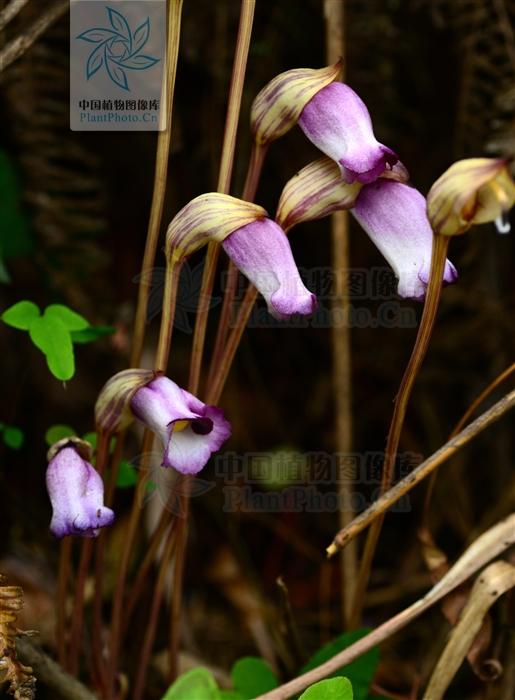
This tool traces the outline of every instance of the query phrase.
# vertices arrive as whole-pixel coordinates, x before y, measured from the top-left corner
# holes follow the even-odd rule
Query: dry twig
[[[474,585],[469,599],[463,610],[458,624],[453,628],[445,648],[434,670],[422,700],[441,700],[470,648],[483,624],[484,619],[493,603],[502,595],[515,586],[515,567],[505,561],[499,561],[490,565],[478,578]]]
[[[396,502],[470,441],[486,428],[515,406],[515,390],[509,393],[438,450],[398,483],[379,498],[367,509],[354,519],[348,527],[338,532],[332,543],[326,550],[329,557],[335,554]]]
[[[29,0],[12,0],[0,13],[0,31],[2,31],[7,24],[14,19],[23,8],[28,4]]]
[[[67,11],[69,4],[69,0],[57,0],[54,4],[21,34],[6,45],[0,53],[0,72],[4,70],[12,63],[23,55],[45,31]]]
[[[260,696],[254,700],[285,700],[298,693],[314,683],[330,675],[359,657],[384,640],[388,638],[414,620],[475,573],[485,565],[515,543],[515,513],[512,513],[509,517],[497,524],[479,537],[465,552],[445,576],[422,598],[381,625],[349,647],[319,666],[266,694]]]

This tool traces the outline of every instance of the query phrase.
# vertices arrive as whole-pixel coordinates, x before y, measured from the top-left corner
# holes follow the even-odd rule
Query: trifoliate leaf
[[[66,382],[73,377],[75,370],[73,347],[69,331],[66,327],[62,320],[46,313],[44,316],[34,319],[31,324],[29,330],[29,334],[32,341],[45,355],[49,369],[56,378]]]
[[[20,301],[3,312],[1,319],[8,325],[20,330],[29,330],[31,323],[40,316],[40,311],[37,305],[30,301]]]
[[[89,327],[89,322],[83,317],[66,306],[59,304],[51,304],[45,310],[44,315],[50,318],[60,320],[68,331],[81,331]]]

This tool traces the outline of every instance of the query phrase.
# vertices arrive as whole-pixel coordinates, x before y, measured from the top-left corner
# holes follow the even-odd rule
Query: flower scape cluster
[[[409,173],[395,151],[377,141],[367,106],[350,86],[338,81],[341,65],[337,64],[321,69],[296,69],[280,74],[264,87],[254,101],[251,113],[251,128],[256,148],[263,150],[297,124],[307,137],[324,155],[298,172],[283,188],[274,220],[259,205],[219,193],[206,193],[192,200],[176,214],[168,229],[165,248],[169,274],[177,273],[177,265],[200,247],[211,242],[219,243],[231,260],[264,297],[271,315],[284,320],[295,314],[310,315],[317,309],[316,296],[306,288],[297,269],[288,236],[292,227],[343,210],[349,210],[391,266],[397,279],[399,297],[424,300],[430,276],[434,235],[451,236],[463,233],[474,224],[495,221],[501,233],[507,230],[506,213],[515,202],[515,188],[505,160],[480,158],[455,162],[432,187],[427,199],[409,183]],[[166,376],[161,366],[152,371],[133,368],[113,376],[101,390],[96,407],[97,431],[111,435],[123,429],[135,418],[158,437],[163,447],[162,466],[187,475],[197,474],[230,436],[232,427],[219,408],[205,403]],[[78,535],[91,538],[114,521],[114,511],[104,506],[103,480],[93,466],[84,444],[65,440],[51,448],[47,473],[47,486],[53,508],[51,531],[55,536]],[[456,267],[446,259],[441,284],[451,284],[457,280]]]

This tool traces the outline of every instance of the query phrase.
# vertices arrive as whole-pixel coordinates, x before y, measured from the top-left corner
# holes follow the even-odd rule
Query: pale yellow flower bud
[[[472,158],[456,162],[434,183],[427,197],[428,215],[433,229],[436,233],[449,236],[463,234],[473,225],[495,221],[499,231],[503,233],[509,231],[509,224],[503,219],[515,202],[515,185],[508,169],[506,159]]]

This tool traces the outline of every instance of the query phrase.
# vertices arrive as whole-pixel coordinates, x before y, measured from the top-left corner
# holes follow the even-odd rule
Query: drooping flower
[[[222,246],[239,269],[261,293],[267,302],[269,311],[276,319],[285,319],[294,314],[308,315],[314,312],[317,306],[316,297],[305,286],[300,277],[287,236],[281,227],[271,219],[267,218],[246,225],[234,232],[223,241]]]
[[[422,194],[408,185],[390,180],[381,179],[372,184],[363,187],[351,212],[392,267],[398,280],[398,293],[401,297],[419,299],[424,298],[429,278],[433,240],[434,235],[428,220],[426,210],[426,201]],[[443,283],[453,283],[457,278],[457,271],[451,262],[446,260]]]
[[[304,68],[299,68],[286,71],[278,75],[262,88],[253,102],[251,110],[251,130],[257,145],[266,148],[270,143],[286,133],[295,126],[303,108],[316,93],[339,76],[342,64],[339,60],[334,64],[320,69]]]
[[[322,218],[336,211],[352,209],[356,201],[363,184],[359,182],[347,183],[342,179],[340,169],[331,158],[325,156],[310,163],[293,176],[284,187],[279,200],[276,216],[276,222],[286,231],[298,224]],[[406,182],[410,177],[402,164],[398,162],[391,169],[384,172],[381,177],[395,180],[401,182]]]
[[[163,466],[173,468],[185,475],[198,473],[206,464],[212,453],[219,449],[231,434],[230,423],[225,419],[222,411],[214,406],[207,405],[166,377],[159,376],[136,391],[130,401],[130,407],[134,415],[159,436],[164,447]]]
[[[56,537],[61,538],[67,535],[76,535],[84,537],[97,537],[100,528],[111,525],[115,517],[112,510],[103,505],[104,489],[102,478],[90,463],[82,457],[77,447],[70,441],[62,441],[66,443],[53,454],[50,458],[46,474],[46,483],[53,510],[50,530]]]
[[[270,313],[281,320],[293,314],[310,314],[316,308],[316,298],[304,287],[294,261],[290,245],[285,232],[267,216],[266,211],[257,205],[219,193],[206,193],[189,202],[174,218],[168,227],[166,243],[166,252],[169,264],[182,259],[210,241],[221,243],[225,250],[240,270],[258,289],[266,299]]]
[[[339,82],[332,82],[318,91],[304,107],[299,119],[299,125],[309,139],[324,153],[338,163],[344,180],[349,183],[358,182],[365,184],[373,182],[386,170],[395,165],[399,159],[395,152],[377,141],[374,135],[371,119],[367,107],[358,95],[346,84]]]
[[[509,222],[504,218],[515,202],[515,184],[509,172],[507,161],[503,159],[479,158],[472,158],[458,161],[449,167],[433,185],[427,197],[428,215],[435,232],[444,235],[456,235],[465,233],[473,224],[495,222],[500,233],[507,233],[510,229]]]

